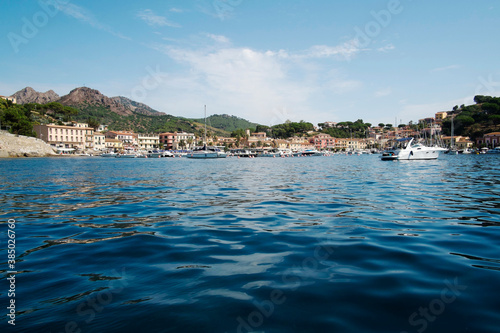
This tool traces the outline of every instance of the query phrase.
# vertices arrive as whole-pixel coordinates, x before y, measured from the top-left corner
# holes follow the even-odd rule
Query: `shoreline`
[[[40,139],[19,135],[12,134],[2,130],[0,133],[0,158],[13,158],[36,157],[43,157],[58,156],[55,152],[52,147]]]

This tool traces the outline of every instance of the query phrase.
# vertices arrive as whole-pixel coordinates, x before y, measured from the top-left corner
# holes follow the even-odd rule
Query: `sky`
[[[39,0],[2,0],[0,70],[0,95],[10,95],[27,86],[42,92],[52,89],[61,96],[82,85],[95,89],[107,96],[124,96],[171,115],[194,118],[202,118],[205,104],[208,114],[230,114],[265,125],[301,120],[313,123],[363,120],[373,124],[383,123],[400,124],[432,116],[439,111],[450,110],[454,105],[473,104],[474,94],[500,96],[500,2],[496,0],[471,1],[467,0],[370,0],[362,1],[306,0],[133,0]]]

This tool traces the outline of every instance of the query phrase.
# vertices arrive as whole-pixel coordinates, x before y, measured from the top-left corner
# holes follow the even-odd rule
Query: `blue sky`
[[[291,121],[309,121],[315,124],[325,121],[353,121],[360,119],[374,124],[415,121],[461,104],[471,104],[475,94],[500,96],[500,3],[496,0],[469,1],[387,0],[348,1],[304,0],[252,0],[134,1],[52,0],[32,1],[2,0],[0,71],[0,95],[9,95],[27,86],[39,91],[53,90],[63,96],[76,87],[85,86],[97,89],[107,96],[125,96],[172,115],[188,117],[202,117],[204,104],[209,114],[232,114],[258,123],[270,125]]]

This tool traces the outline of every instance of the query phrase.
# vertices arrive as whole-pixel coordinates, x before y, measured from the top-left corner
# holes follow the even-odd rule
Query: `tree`
[[[500,107],[498,104],[486,102],[481,105],[481,109],[489,114],[499,114],[500,108]]]
[[[496,125],[500,124],[500,115],[490,115],[488,118],[489,120],[493,122],[494,125]]]
[[[380,123],[379,122],[378,127],[385,127],[385,124],[384,123]]]
[[[457,111],[459,107],[457,106],[459,105],[455,105],[453,108],[453,111]]]
[[[33,125],[30,120],[22,106],[15,105],[11,103],[7,103],[5,107],[8,107],[0,112],[0,121],[3,127],[10,127],[10,133],[21,135],[36,137],[36,134],[33,130]]]
[[[87,121],[88,126],[96,130],[99,128],[100,124],[100,122],[94,117],[89,117],[89,119]]]

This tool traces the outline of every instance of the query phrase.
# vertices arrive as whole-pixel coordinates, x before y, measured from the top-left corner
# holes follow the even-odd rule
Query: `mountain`
[[[119,115],[126,116],[132,115],[133,111],[118,101],[108,97],[104,95],[97,90],[85,87],[80,87],[72,90],[69,94],[62,97],[57,101],[61,104],[74,107],[78,109],[84,108],[95,107],[103,107]]]
[[[247,120],[238,117],[225,114],[219,115],[215,114],[207,118],[207,124],[215,128],[230,132],[234,131],[238,129],[244,129],[251,128],[255,129],[258,124],[250,122]],[[195,121],[200,123],[204,123],[204,118],[200,119],[192,119]]]
[[[144,104],[136,102],[124,97],[115,97],[111,98],[104,95],[97,90],[85,87],[81,87],[72,90],[69,94],[62,97],[56,102],[76,108],[79,112],[73,119],[84,122],[91,118],[95,119],[98,123],[108,125],[109,130],[129,130],[140,133],[152,133],[181,131],[190,132],[194,132],[199,126],[188,120],[159,112]]]
[[[44,93],[38,92],[31,87],[27,87],[23,89],[16,92],[12,96],[16,98],[17,104],[23,104],[32,103],[45,104],[51,102],[56,101],[60,98],[59,95],[52,90],[50,90]]]
[[[147,105],[146,105],[142,103],[131,100],[128,98],[121,96],[116,96],[118,97],[114,97],[110,98],[112,99],[123,105],[133,112],[142,114],[147,115],[155,116],[158,115],[165,115],[165,113],[155,110]]]

